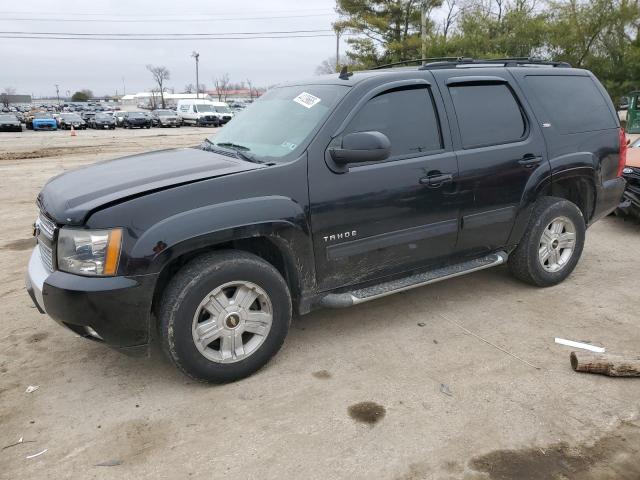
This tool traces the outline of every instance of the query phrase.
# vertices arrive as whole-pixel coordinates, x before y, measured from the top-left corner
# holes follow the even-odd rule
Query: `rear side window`
[[[504,84],[478,84],[474,85],[463,85],[449,87],[454,106],[460,131],[463,148],[469,148],[514,142],[522,139],[526,132],[526,126],[520,106],[508,86]]]
[[[344,133],[350,133],[366,131],[378,131],[385,134],[391,142],[391,158],[414,156],[423,152],[430,152],[442,149],[442,144],[439,123],[430,91],[426,88],[394,90],[383,93],[369,100],[350,122]]]
[[[614,128],[617,128],[615,120],[604,97],[591,78],[586,76],[553,76],[531,75],[526,77],[526,83],[532,90],[537,100],[542,107],[547,118],[558,131],[563,134],[577,133]]]

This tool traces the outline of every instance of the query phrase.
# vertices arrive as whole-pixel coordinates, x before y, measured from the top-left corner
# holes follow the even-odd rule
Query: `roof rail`
[[[408,60],[386,64],[372,68],[371,70],[375,70],[416,63],[424,63],[418,68],[421,70],[444,68],[451,68],[460,65],[501,65],[505,67],[510,67],[532,65],[544,65],[548,66],[570,68],[570,64],[566,62],[556,61],[549,61],[534,57],[516,57],[489,59],[476,59],[465,57],[436,57],[432,58],[425,58]]]
[[[371,70],[383,69],[396,66],[407,65],[415,63],[420,63],[442,61],[454,61],[461,60],[463,57],[431,57],[429,58],[424,58],[407,60],[396,62],[391,63],[373,67],[372,66]]]

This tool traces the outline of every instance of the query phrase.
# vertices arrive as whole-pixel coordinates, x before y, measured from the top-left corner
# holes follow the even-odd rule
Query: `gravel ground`
[[[573,275],[560,286],[541,290],[518,283],[501,267],[399,294],[346,310],[320,311],[295,320],[281,353],[265,368],[245,381],[223,386],[205,386],[191,382],[171,367],[157,350],[147,359],[130,358],[75,336],[35,310],[22,284],[31,246],[31,225],[36,216],[35,197],[46,180],[62,171],[120,155],[199,143],[212,129],[183,128],[179,130],[112,131],[58,132],[0,133],[0,310],[3,326],[0,336],[0,449],[23,438],[25,442],[0,450],[0,478],[156,479],[161,478],[324,479],[530,479],[623,480],[640,479],[640,379],[616,379],[571,371],[568,348],[553,344],[556,336],[604,345],[610,351],[637,355],[640,336],[635,282],[639,265],[640,225],[610,216],[589,229],[584,255]],[[40,387],[30,394],[24,391],[31,385]]]

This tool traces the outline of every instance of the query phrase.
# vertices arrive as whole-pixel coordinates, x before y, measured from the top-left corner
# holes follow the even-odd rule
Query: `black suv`
[[[141,112],[126,112],[122,120],[122,128],[151,128],[152,124],[151,120],[145,113]]]
[[[293,314],[305,314],[317,307],[345,307],[507,262],[516,278],[543,288],[559,283],[572,272],[582,253],[587,227],[616,208],[623,192],[624,143],[615,109],[605,90],[589,71],[533,60],[493,61],[464,60],[320,77],[275,87],[200,147],[159,151],[108,161],[57,176],[47,183],[37,198],[40,213],[34,229],[39,242],[30,259],[27,288],[38,309],[79,335],[133,353],[145,352],[155,331],[172,363],[195,379],[222,382],[243,378],[263,366],[282,346]]]

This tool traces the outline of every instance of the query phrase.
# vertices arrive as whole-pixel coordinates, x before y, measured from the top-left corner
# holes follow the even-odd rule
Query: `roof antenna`
[[[339,75],[339,79],[346,80],[348,80],[353,74],[353,72],[348,72],[348,69],[346,65],[342,67],[342,68]]]

